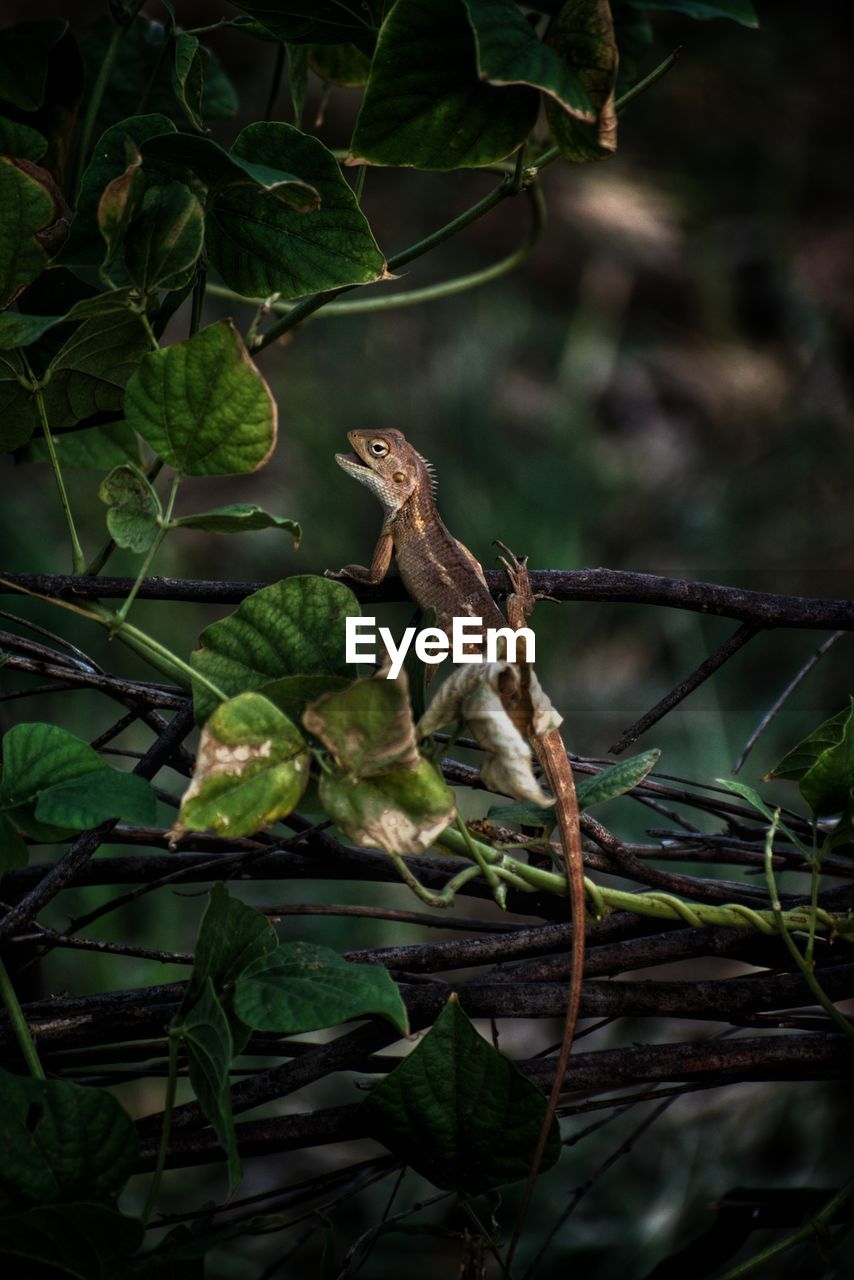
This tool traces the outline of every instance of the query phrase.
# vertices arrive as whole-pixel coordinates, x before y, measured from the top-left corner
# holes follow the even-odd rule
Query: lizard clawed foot
[[[495,540],[494,544],[503,554],[498,557],[508,577],[513,592],[507,601],[508,618],[516,629],[524,625],[526,619],[533,613],[536,599],[532,590],[527,568],[528,556],[520,557],[499,540]]]

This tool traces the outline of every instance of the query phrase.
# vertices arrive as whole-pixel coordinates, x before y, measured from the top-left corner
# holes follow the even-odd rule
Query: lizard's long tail
[[[531,738],[531,743],[555,798],[555,811],[565,862],[571,908],[572,933],[570,986],[562,1041],[542,1127],[515,1225],[506,1263],[508,1271],[522,1230],[563,1084],[580,1010],[585,952],[585,897],[583,859],[576,794],[572,771],[559,730],[554,730],[542,738]]]

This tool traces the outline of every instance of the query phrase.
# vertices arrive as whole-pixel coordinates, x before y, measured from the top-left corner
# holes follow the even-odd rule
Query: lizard
[[[367,487],[381,503],[385,515],[369,568],[351,563],[327,575],[373,585],[383,581],[394,557],[403,583],[420,608],[435,610],[437,627],[449,630],[454,616],[480,617],[484,627],[523,626],[534,605],[525,560],[502,558],[513,588],[506,619],[491,596],[480,562],[446,527],[436,507],[434,474],[431,466],[397,429],[356,429],[347,433],[354,452],[335,454],[336,462],[349,475]],[[563,1037],[542,1129],[518,1217],[510,1257],[517,1241],[558,1102],[580,1010],[585,944],[585,889],[578,807],[572,771],[560,733],[557,729],[528,739],[555,798],[555,813],[564,858],[572,920],[571,977]],[[523,677],[527,664],[519,664]]]

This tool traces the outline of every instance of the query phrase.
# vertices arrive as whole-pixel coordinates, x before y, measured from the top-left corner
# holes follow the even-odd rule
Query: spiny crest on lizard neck
[[[389,516],[396,514],[417,491],[422,498],[426,493],[435,498],[436,484],[433,466],[409,444],[402,432],[390,428],[381,430],[357,429],[348,432],[348,438],[355,452],[351,454],[335,454],[336,462],[349,474],[370,489],[379,500]]]

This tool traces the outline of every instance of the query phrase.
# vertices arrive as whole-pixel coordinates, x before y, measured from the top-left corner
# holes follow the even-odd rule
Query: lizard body
[[[372,584],[382,581],[394,555],[402,580],[420,607],[435,609],[438,627],[448,629],[454,616],[482,617],[484,628],[505,627],[506,620],[490,595],[480,563],[448,530],[436,509],[432,469],[398,430],[356,430],[347,433],[354,453],[336,455],[336,461],[348,474],[371,489],[384,508],[385,516],[370,568],[348,564],[337,575]],[[564,1034],[540,1139],[517,1222],[514,1245],[521,1227],[559,1097],[580,1008],[584,952],[584,876],[577,801],[572,772],[560,734],[555,730],[546,734],[528,737],[555,798],[555,813],[564,856],[572,916],[572,970]],[[508,618],[514,629],[522,626],[533,605],[524,562],[505,563],[515,592],[508,600]]]

